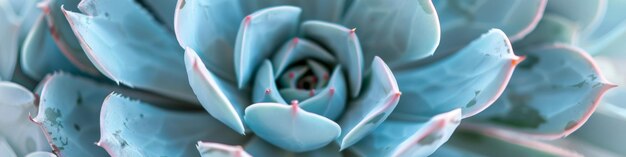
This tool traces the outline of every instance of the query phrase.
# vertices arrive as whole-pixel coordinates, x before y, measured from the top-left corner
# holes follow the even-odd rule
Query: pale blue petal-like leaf
[[[202,157],[253,157],[245,151],[241,146],[234,146],[222,144],[221,143],[203,142],[199,141],[196,146]]]
[[[545,14],[537,26],[534,31],[533,31],[524,38],[515,43],[514,46],[517,49],[522,49],[535,46],[536,47],[546,45],[551,45],[556,43],[567,44],[573,44],[574,40],[578,38],[578,31],[575,24],[571,21],[562,17],[551,14]]]
[[[178,0],[174,17],[174,25],[176,36],[181,47],[190,47],[197,51],[202,60],[206,61],[206,65],[208,69],[217,75],[230,81],[236,82],[235,71],[233,62],[234,58],[234,50],[237,34],[241,19],[243,19],[244,15],[240,7],[240,0]]]
[[[292,100],[302,101],[306,100],[316,95],[315,90],[308,90],[293,88],[283,88],[278,90],[280,94],[284,99],[285,100],[294,101]]]
[[[401,93],[395,78],[391,71],[380,57],[375,57],[370,69],[372,70],[369,77],[369,81],[364,86],[363,93],[356,99],[349,102],[346,111],[339,122],[343,131],[341,135],[336,141],[340,146],[342,150],[354,144],[376,129],[391,113],[399,102]]]
[[[622,125],[626,122],[626,109],[619,105],[625,105],[622,100],[621,102],[615,102],[620,104],[611,104],[603,102],[585,124],[579,129],[567,138],[575,139],[579,141],[587,143],[599,148],[622,155],[626,155],[626,151],[623,147],[626,137],[622,135],[626,132],[626,125]],[[615,93],[615,89],[610,91],[603,100],[609,97],[609,93]],[[624,96],[621,92],[620,98]]]
[[[575,22],[576,26],[575,27],[580,31],[587,31],[591,30],[597,26],[602,19],[606,9],[607,5],[606,0],[548,0],[547,5],[545,9],[545,13],[558,15]]]
[[[365,65],[369,65],[374,56],[378,56],[385,60],[393,69],[395,65],[418,60],[432,55],[439,44],[440,36],[440,30],[439,19],[431,0],[397,0],[393,1],[381,0],[359,0],[352,3],[342,23],[349,28],[356,28],[358,35],[363,47]]]
[[[288,6],[281,6],[279,7],[273,7],[257,11],[245,17],[241,22],[239,29],[235,46],[234,63],[235,71],[239,88],[246,86],[248,82],[252,77],[255,72],[265,59],[267,59],[279,49],[283,44],[296,35],[297,26],[301,12],[300,8]]]
[[[348,93],[347,89],[346,80],[343,74],[340,66],[337,66],[331,75],[330,80],[326,87],[317,93],[312,93],[316,95],[301,102],[300,107],[305,110],[309,112],[315,113],[333,120],[337,119],[343,112],[347,102],[348,98]]]
[[[131,100],[113,92],[104,101],[102,105],[102,111],[100,115],[100,129],[101,137],[97,144],[102,147],[112,156],[167,156],[172,157],[179,156],[183,157],[194,156],[200,156],[196,147],[196,141],[209,141],[227,144],[239,144],[245,141],[245,137],[240,135],[218,121],[205,112],[173,111],[160,108],[135,100]]]
[[[115,81],[129,86],[152,91],[161,94],[190,102],[198,102],[189,85],[185,69],[183,51],[176,43],[175,39],[144,10],[132,0],[108,0],[104,1],[84,0],[78,6],[86,15],[69,11],[64,11],[69,22],[89,58],[104,75]]]
[[[260,66],[256,72],[256,76],[254,80],[254,84],[252,94],[252,103],[267,102],[274,102],[283,104],[287,104],[279,92],[277,87],[275,83],[274,74],[273,70],[272,65],[269,60],[265,60]]]
[[[255,0],[253,1],[245,1],[242,5],[246,13],[248,14],[265,8],[286,5],[298,7],[302,9],[302,20],[320,20],[324,21],[335,22],[339,21],[344,12],[344,8],[346,4],[346,0]]]
[[[49,152],[38,151],[40,152],[33,152],[26,155],[25,157],[58,157],[54,154]]]
[[[11,146],[4,137],[0,135],[0,155],[8,157],[17,157],[16,153],[14,151],[11,147]]]
[[[314,59],[326,63],[334,63],[335,59],[332,55],[321,47],[310,41],[305,39],[295,38],[290,42],[287,42],[271,59],[274,67],[275,77],[279,77],[283,72],[285,70],[292,64],[305,59]]]
[[[3,115],[0,119],[0,138],[4,136],[3,140],[10,147],[12,152],[19,156],[23,156],[34,151],[49,151],[50,149],[44,135],[38,127],[28,119],[29,114],[37,112],[34,102],[36,98],[29,90],[17,84],[9,82],[4,82],[0,81],[0,115]],[[6,155],[9,151],[4,151],[0,147],[0,156]]]
[[[623,16],[626,9],[626,1],[622,0],[606,0],[606,11],[603,16],[601,21],[595,28],[590,30],[579,40],[577,44],[591,54],[598,54],[619,53],[623,53],[623,50],[626,49],[626,44],[623,44],[623,41],[626,41],[626,16]]]
[[[564,149],[548,144],[523,137],[504,136],[500,134],[496,134],[491,132],[472,132],[460,127],[453,135],[450,140],[434,153],[430,156],[437,157],[464,156],[465,157],[493,156],[522,156],[545,157],[563,156],[572,157],[581,157],[581,155],[573,151]]]
[[[514,42],[523,38],[535,28],[542,16],[546,6],[547,0],[510,0],[506,1],[496,0],[475,0],[453,1],[439,0],[434,2],[436,9],[441,21],[441,25],[442,35],[440,44],[436,51],[435,55],[449,53],[459,49],[466,45],[476,38],[480,37],[481,34],[493,28],[497,28],[503,30],[508,36],[510,40]]]
[[[356,144],[348,149],[360,156],[428,156],[434,152],[450,138],[461,121],[461,109],[456,109],[451,111],[437,115],[428,120],[418,121],[406,121],[389,119],[383,122],[376,130]]]
[[[74,66],[78,68],[82,71],[88,74],[95,76],[101,75],[96,67],[90,61],[86,54],[81,47],[79,41],[73,32],[71,27],[63,12],[62,6],[67,10],[77,12],[78,10],[77,6],[81,0],[45,0],[38,5],[43,11],[46,18],[49,29],[48,29],[52,36],[56,44],[59,48],[63,54]]]
[[[348,79],[352,81],[349,82],[350,96],[353,97],[357,97],[361,91],[363,79],[364,66],[362,50],[357,36],[354,29],[349,29],[340,25],[319,21],[307,21],[302,24],[300,30],[303,36],[319,42],[323,46],[327,47],[330,52],[334,54],[339,64],[343,67]]]
[[[40,16],[25,40],[22,47],[20,61],[22,72],[32,78],[39,80],[43,79],[45,75],[59,70],[70,73],[79,74],[80,70],[75,67],[62,53],[54,42],[46,23],[46,19],[42,16]]]
[[[471,43],[459,51],[444,58],[437,58],[420,63],[409,65],[398,70],[394,71],[401,90],[405,96],[399,103],[392,116],[410,119],[428,117],[436,115],[457,108],[461,108],[463,113],[464,118],[471,116],[478,113],[486,108],[494,102],[501,94],[508,83],[515,67],[522,59],[514,54],[507,37],[501,30],[493,29],[476,39]]]
[[[151,12],[153,16],[160,24],[164,25],[170,30],[174,30],[174,20],[175,16],[171,16],[175,14],[175,10],[177,5],[177,0],[139,0],[135,2],[141,3],[142,6],[146,9]]]
[[[40,125],[48,140],[54,152],[62,156],[107,156],[106,152],[101,148],[93,144],[98,140],[100,134],[99,129],[99,115],[101,107],[101,103],[112,89],[101,85],[86,79],[58,73],[47,77],[40,85],[42,89],[39,100],[39,110],[37,116],[32,120],[36,123]]]
[[[257,136],[274,145],[293,152],[300,152],[309,151],[324,147],[340,135],[342,129],[335,122],[325,117],[304,110],[299,107],[296,101],[290,105],[274,103],[257,103],[246,108],[244,118],[250,129],[254,131]]]
[[[593,112],[605,91],[616,85],[609,84],[596,68],[594,61],[582,50],[568,45],[550,45],[526,51],[527,60],[518,66],[506,90],[495,104],[468,121],[473,125],[481,126],[481,128],[491,130],[495,129],[501,132],[509,132],[526,135],[532,137],[546,139],[554,139],[566,136],[582,126]]]
[[[303,65],[294,65],[287,69],[286,70],[283,75],[279,76],[279,78],[277,81],[278,85],[282,87],[284,89],[286,88],[297,89],[298,80],[304,76],[310,69],[311,68]],[[290,99],[285,99],[288,100],[292,100]]]
[[[2,38],[2,42],[0,42],[0,80],[11,80],[17,62],[19,42],[19,30],[21,21],[9,4],[7,4],[11,1],[0,1],[0,37]]]
[[[185,62],[187,70],[187,73],[190,85],[198,99],[204,108],[214,117],[239,133],[244,135],[245,129],[241,119],[243,115],[243,109],[246,105],[251,104],[249,100],[250,96],[244,92],[238,90],[234,84],[227,82],[212,74],[205,66],[203,62],[192,48],[188,47],[185,52]]]
[[[247,152],[256,157],[295,157],[293,156],[302,157],[343,157],[342,152],[338,152],[338,146],[332,143],[324,147],[310,151],[297,153],[288,151],[275,146],[260,139],[262,138],[254,137],[245,144],[244,148]]]

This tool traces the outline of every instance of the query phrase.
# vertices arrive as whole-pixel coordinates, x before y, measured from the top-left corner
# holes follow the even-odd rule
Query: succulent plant
[[[11,38],[0,46],[0,79],[8,81],[0,83],[0,113],[15,121],[0,122],[0,155],[8,149],[20,156],[30,152],[51,150],[59,156],[429,156],[502,155],[507,152],[534,155],[548,154],[565,156],[580,155],[540,141],[566,137],[583,125],[595,110],[604,92],[616,86],[607,81],[590,54],[622,54],[626,20],[620,16],[623,0],[599,0],[570,2],[566,0],[517,0],[509,1],[487,0],[444,1],[434,0],[267,0],[251,1],[229,0],[44,0],[36,4],[42,10],[32,9],[37,1],[0,0],[0,33]],[[50,148],[41,145],[47,139]],[[502,150],[489,150],[492,146]]]

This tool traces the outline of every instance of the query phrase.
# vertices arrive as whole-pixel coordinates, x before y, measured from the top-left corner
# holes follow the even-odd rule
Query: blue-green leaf
[[[177,5],[177,0],[137,0],[138,3],[141,3],[141,5],[151,12],[153,16],[160,24],[164,25],[170,30],[174,30],[174,20],[175,16],[171,16],[175,14],[175,10]]]
[[[241,146],[234,146],[217,143],[207,142],[203,142],[199,141],[196,146],[202,157],[253,157],[245,151],[243,149]]]
[[[349,28],[356,28],[359,38],[362,43],[364,56],[365,65],[369,65],[374,56],[378,56],[385,60],[393,69],[395,65],[418,60],[432,55],[439,44],[440,36],[440,30],[439,19],[431,0],[397,0],[393,1],[379,0],[356,0],[350,7],[346,14],[342,23]]]
[[[273,70],[272,65],[269,60],[265,60],[261,65],[256,74],[255,80],[252,93],[252,103],[267,102],[274,102],[284,104],[286,104],[286,102],[281,95],[275,83],[274,74]]]
[[[174,17],[176,36],[181,47],[188,47],[192,48],[198,52],[200,57],[206,62],[207,69],[219,76],[227,80],[235,82],[235,71],[233,62],[234,58],[234,48],[236,40],[238,28],[241,20],[244,16],[240,7],[239,0],[178,0]]]
[[[66,16],[88,57],[103,74],[114,81],[133,87],[149,90],[157,93],[191,102],[197,102],[197,98],[195,97],[186,77],[183,51],[176,43],[175,39],[146,12],[132,0],[110,0],[104,1],[84,0],[79,7],[86,15],[69,11],[65,11]]]
[[[247,152],[256,157],[295,157],[293,156],[302,157],[343,157],[342,152],[338,152],[338,146],[332,143],[322,148],[317,149],[310,151],[297,153],[282,149],[271,144],[257,137],[254,137],[247,142],[244,147]]]
[[[203,61],[201,60],[193,49],[188,47],[185,52],[185,61],[189,82],[196,96],[204,108],[214,117],[239,133],[244,134],[245,129],[241,120],[243,113],[243,108],[250,103],[249,99],[250,97],[247,93],[238,90],[234,85],[229,82],[227,82],[212,74],[209,70],[205,68]]]
[[[251,130],[255,132],[257,136],[274,145],[287,150],[295,152],[301,152],[308,151],[324,147],[338,137],[341,132],[341,128],[334,122],[327,118],[301,109],[295,100],[291,106],[285,104],[271,103],[260,103],[254,104],[246,108],[244,119]]]
[[[319,42],[322,45],[327,47],[331,53],[335,55],[339,64],[343,67],[346,74],[348,74],[347,78],[352,81],[349,82],[350,96],[354,97],[358,96],[362,86],[363,78],[363,66],[364,66],[362,50],[357,36],[354,29],[351,30],[340,25],[319,21],[307,21],[302,24],[301,28],[301,32],[303,36]]]
[[[582,48],[586,50],[591,54],[600,54],[617,53],[615,54],[623,53],[623,50],[626,49],[626,44],[622,44],[626,39],[626,16],[623,16],[624,12],[626,9],[626,1],[622,0],[606,0],[606,10],[602,17],[600,22],[597,26],[585,33],[578,43]]]
[[[495,129],[506,132],[512,132],[538,138],[556,139],[566,136],[582,126],[596,108],[599,100],[605,91],[615,86],[607,82],[596,68],[593,61],[584,51],[577,48],[565,45],[550,45],[526,51],[527,60],[518,66],[506,90],[495,104],[468,121],[485,129]]]
[[[397,108],[393,114],[394,117],[411,119],[429,117],[457,108],[461,108],[463,113],[463,118],[468,117],[478,113],[486,108],[494,102],[500,95],[508,83],[514,68],[522,59],[514,55],[508,39],[504,33],[497,29],[493,29],[483,35],[459,51],[451,55],[407,66],[395,71],[396,77],[401,90],[405,96],[399,103]]]
[[[556,43],[567,44],[574,44],[574,42],[578,37],[579,32],[575,24],[571,21],[562,17],[551,14],[545,14],[537,26],[534,31],[533,31],[524,38],[520,40],[514,44],[516,49],[522,49],[531,47],[535,46],[535,47],[547,45],[551,45]]]
[[[257,11],[245,17],[241,22],[235,46],[234,62],[236,75],[239,88],[243,88],[252,77],[257,68],[262,64],[263,60],[267,59],[279,49],[281,45],[296,35],[297,26],[301,10],[299,8],[287,6],[282,6],[278,7],[273,7]]]
[[[273,64],[275,73],[275,78],[282,74],[284,70],[292,64],[305,59],[314,59],[326,63],[334,63],[335,59],[332,55],[321,47],[310,41],[305,39],[295,38],[290,42],[287,42],[272,58],[271,60]]]
[[[399,102],[401,93],[395,78],[391,71],[380,57],[375,57],[371,65],[371,72],[367,83],[362,94],[357,98],[349,102],[348,107],[339,122],[343,130],[344,130],[341,135],[336,141],[340,146],[342,150],[354,144],[376,129],[391,113]]]
[[[554,14],[558,16],[561,16],[575,23],[575,27],[580,31],[587,31],[596,27],[602,19],[606,9],[607,5],[606,0],[548,0],[545,12],[549,14]]]
[[[320,20],[324,21],[335,22],[339,21],[344,12],[344,8],[346,4],[346,0],[255,0],[253,1],[245,1],[242,5],[246,13],[251,13],[265,8],[285,5],[294,6],[298,7],[302,9],[302,20]]]
[[[450,138],[461,121],[461,109],[456,109],[451,111],[437,115],[428,120],[418,121],[406,121],[389,119],[382,123],[377,129],[354,146],[349,148],[354,153],[361,156],[428,156],[434,152]]]
[[[334,120],[338,118],[343,112],[347,102],[348,98],[348,93],[347,89],[346,80],[341,70],[340,66],[335,68],[332,74],[329,82],[326,87],[319,91],[316,91],[315,96],[314,96],[303,101],[300,105],[305,110]]]
[[[101,137],[97,144],[102,147],[112,156],[163,156],[174,157],[178,156],[183,157],[199,155],[196,146],[197,141],[203,140],[228,144],[239,144],[244,142],[245,138],[213,118],[205,112],[170,111],[160,108],[135,100],[131,100],[118,94],[112,93],[104,101],[102,107],[102,111],[100,115]]]
[[[32,120],[41,126],[55,153],[61,156],[107,156],[106,152],[101,148],[93,144],[99,137],[99,116],[102,102],[112,89],[83,78],[76,77],[65,74],[59,73],[47,77],[44,82],[40,85],[42,90],[40,94],[39,107],[38,115]]]

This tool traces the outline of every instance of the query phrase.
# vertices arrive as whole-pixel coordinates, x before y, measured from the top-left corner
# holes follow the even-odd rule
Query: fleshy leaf
[[[399,103],[392,116],[399,118],[412,119],[418,119],[433,116],[457,108],[461,108],[464,118],[471,116],[478,113],[486,108],[494,102],[500,95],[508,83],[514,67],[523,59],[514,55],[508,39],[504,33],[497,29],[493,29],[483,35],[459,51],[451,55],[444,58],[438,58],[427,61],[406,66],[394,72],[401,90],[405,96]]]
[[[200,53],[199,56],[205,61],[208,70],[227,80],[235,82],[235,71],[233,62],[234,58],[234,49],[238,28],[241,20],[244,16],[238,0],[178,0],[174,18],[174,25],[176,36],[181,47],[185,48],[189,47]]]
[[[45,152],[39,151],[41,152],[33,152],[26,155],[25,157],[58,157],[54,154],[49,152]]]
[[[63,10],[64,9],[75,12],[79,10],[77,7],[81,0],[43,0],[38,6],[43,10],[49,29],[48,29],[56,44],[59,48],[64,56],[76,67],[82,71],[88,74],[96,76],[100,74],[96,68],[89,59],[86,54],[81,47],[78,39],[73,32],[71,27],[64,15]]]
[[[342,150],[354,144],[376,129],[391,113],[397,105],[401,95],[395,78],[391,71],[381,58],[375,57],[371,65],[371,71],[369,80],[365,86],[363,93],[355,100],[350,101],[346,111],[339,122],[343,131],[341,135],[336,141],[340,146]]]
[[[341,70],[340,66],[335,68],[332,74],[329,82],[327,86],[322,90],[317,93],[312,97],[303,101],[300,105],[301,108],[309,112],[315,113],[333,120],[338,118],[344,110],[348,97],[348,93],[347,89],[346,80]]]
[[[2,42],[0,42],[0,80],[11,80],[17,62],[19,42],[19,32],[21,21],[22,21],[10,6],[10,1],[2,1],[0,5],[0,37],[2,37]]]
[[[308,151],[324,147],[340,135],[341,129],[336,123],[331,120],[319,115],[303,110],[298,106],[297,101],[293,101],[291,106],[285,104],[271,103],[257,103],[246,108],[244,118],[250,129],[254,131],[257,136],[274,145],[293,152],[301,152]]]
[[[279,7],[273,7],[257,11],[245,17],[242,21],[240,25],[235,46],[234,62],[237,81],[239,88],[243,88],[251,78],[258,67],[262,64],[263,60],[267,59],[278,50],[283,43],[296,35],[297,26],[301,10],[300,8],[288,6],[281,6]]]
[[[373,132],[358,143],[348,149],[350,149],[354,153],[361,156],[428,156],[434,152],[450,138],[457,127],[460,123],[461,119],[461,109],[456,109],[451,111],[437,115],[430,119],[419,122],[415,121],[406,121],[389,119],[384,122]]]
[[[473,125],[484,126],[483,129],[518,133],[538,138],[557,139],[568,135],[580,127],[594,111],[599,100],[605,91],[615,86],[608,83],[596,68],[592,59],[582,50],[567,45],[551,45],[526,51],[527,62],[520,64],[506,90],[496,103],[470,121]]]
[[[605,12],[606,7],[606,0],[574,0],[576,1],[568,0],[548,0],[548,2],[545,11],[546,13],[558,15],[568,19],[576,23],[575,27],[577,27],[579,31],[584,31],[592,29],[596,27],[599,23],[603,16]]]
[[[435,2],[435,6],[439,16],[440,16],[442,33],[441,42],[435,54],[452,52],[466,45],[483,33],[493,28],[497,28],[506,33],[513,42],[523,38],[535,28],[542,16],[546,6],[547,0],[511,0],[507,1],[495,0],[476,0],[454,1],[447,1],[441,0]]]
[[[86,79],[70,76],[66,74],[53,74],[45,79],[40,86],[42,90],[39,102],[39,111],[37,115],[32,121],[40,125],[55,153],[61,156],[107,156],[105,151],[93,144],[99,138],[98,125],[99,119],[98,114],[100,111],[102,101],[112,89],[104,87]]]
[[[141,4],[144,8],[148,10],[160,24],[164,25],[170,30],[174,30],[174,20],[175,16],[171,16],[175,14],[175,10],[177,5],[177,0],[138,0],[136,2]]]
[[[252,157],[251,155],[244,151],[242,147],[240,146],[234,146],[217,143],[205,142],[201,142],[199,141],[196,146],[202,157]]]
[[[275,73],[275,77],[277,77],[292,64],[305,59],[313,59],[321,61],[327,63],[334,63],[335,59],[332,55],[321,47],[310,41],[305,39],[295,38],[290,42],[284,44],[282,48],[272,57],[272,61],[274,68]]]
[[[191,86],[198,99],[204,108],[214,117],[239,133],[244,134],[245,129],[241,120],[243,113],[243,106],[250,104],[249,99],[249,95],[239,91],[233,84],[223,81],[205,68],[204,64],[193,49],[188,47],[185,53],[185,60],[188,78]]]
[[[295,157],[293,156],[302,157],[343,157],[342,152],[338,152],[338,146],[332,143],[322,148],[317,149],[310,151],[298,153],[288,151],[275,146],[257,137],[254,137],[247,142],[244,147],[247,152],[256,157]]]
[[[351,5],[342,23],[347,27],[356,28],[363,47],[365,65],[369,65],[374,56],[378,56],[385,60],[392,68],[395,65],[418,60],[432,55],[439,44],[440,36],[440,30],[439,19],[431,0],[398,0],[394,1],[378,0],[357,0]]]
[[[556,43],[569,44],[573,44],[578,37],[578,31],[575,24],[571,21],[560,16],[549,14],[545,14],[537,26],[534,31],[529,34],[523,39],[519,41],[514,44],[516,49],[521,49],[530,47],[534,46],[536,47],[546,45],[551,45]]]
[[[346,0],[282,0],[256,0],[254,1],[245,1],[245,3],[242,3],[244,9],[247,14],[251,13],[255,11],[270,7],[282,6],[285,5],[298,7],[302,9],[302,20],[320,20],[324,21],[335,22],[339,21],[344,12],[344,8],[346,4]]]
[[[261,67],[257,70],[252,93],[252,103],[267,102],[274,102],[283,104],[287,104],[279,92],[275,83],[274,74],[273,70],[272,65],[269,60],[265,60],[260,66]]]
[[[228,144],[237,144],[244,141],[245,137],[241,136],[210,116],[205,112],[172,111],[159,108],[153,106],[136,100],[131,100],[113,92],[104,101],[100,118],[101,137],[97,145],[101,146],[112,156],[168,156],[172,157],[177,156],[197,156],[199,155],[195,145],[197,141],[203,140]]]
[[[445,145],[444,145],[433,154],[430,156],[437,157],[442,157],[457,156],[457,155],[474,157],[483,156],[511,156],[513,153],[516,156],[525,156],[548,157],[560,156],[575,157],[580,157],[583,155],[551,145],[530,139],[526,139],[523,137],[517,137],[503,136],[499,134],[490,132],[472,132],[459,128]]]
[[[44,135],[39,128],[28,119],[29,113],[35,113],[36,109],[34,102],[36,98],[29,90],[17,84],[9,82],[0,82],[0,115],[3,115],[0,119],[0,140],[3,140],[9,150],[4,150],[0,147],[0,156],[10,156],[11,152],[18,156],[23,156],[30,152],[37,151],[46,151],[50,149],[45,139]]]
[[[89,58],[104,75],[113,80],[129,86],[144,89],[190,102],[198,102],[186,78],[183,52],[171,35],[153,19],[150,15],[131,0],[109,0],[103,1],[83,0],[78,7],[88,15],[68,11],[64,11],[69,22]]]
[[[603,15],[601,22],[593,29],[588,30],[584,37],[580,39],[578,43],[582,48],[586,50],[591,54],[596,54],[603,53],[601,54],[614,53],[623,53],[623,50],[626,49],[626,44],[622,44],[626,39],[626,16],[623,16],[624,12],[626,9],[626,1],[622,0],[606,0],[606,11]]]
[[[2,136],[0,136],[0,155],[8,157],[17,157],[16,153],[14,151],[11,147],[11,146],[6,139]]]
[[[40,80],[47,74],[60,70],[66,72],[79,74],[80,70],[75,67],[61,52],[54,42],[46,23],[46,19],[40,16],[27,37],[24,42],[21,53],[20,62],[22,70],[26,75],[35,79]]]
[[[350,97],[357,97],[362,87],[363,77],[363,67],[364,65],[361,47],[357,36],[354,29],[351,30],[340,25],[319,21],[305,21],[300,28],[303,36],[314,40],[320,42],[321,45],[327,47],[331,53],[335,55],[337,60],[348,76],[349,81]]]

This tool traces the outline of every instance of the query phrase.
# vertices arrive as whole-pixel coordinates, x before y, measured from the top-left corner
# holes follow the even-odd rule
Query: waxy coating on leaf
[[[607,82],[588,54],[582,50],[571,46],[557,44],[529,50],[526,52],[528,60],[524,63],[520,64],[503,96],[492,106],[465,124],[478,125],[482,129],[491,131],[526,135],[530,137],[545,139],[555,139],[567,136],[580,127],[586,121],[596,108],[601,97],[607,90],[616,86]]]
[[[46,136],[54,152],[60,156],[106,156],[106,152],[102,149],[93,144],[99,137],[99,128],[98,124],[99,120],[98,114],[100,111],[102,101],[112,89],[103,86],[89,80],[61,73],[56,73],[47,77],[40,86],[41,90],[39,101],[39,112],[32,120],[39,125]]]
[[[272,65],[269,60],[265,60],[260,66],[257,71],[256,76],[254,81],[254,85],[252,88],[252,103],[269,102],[274,102],[279,103],[286,104],[287,101],[283,99],[282,95],[279,92],[275,80]]]
[[[97,144],[102,147],[112,156],[178,156],[183,157],[199,155],[196,146],[196,141],[203,140],[228,144],[234,144],[243,142],[246,138],[233,131],[219,121],[213,118],[205,112],[193,112],[173,111],[160,108],[135,100],[131,100],[118,94],[112,93],[104,100],[100,116],[100,130],[101,136]]]
[[[198,141],[197,145],[196,146],[202,157],[253,157],[245,151],[243,149],[241,146],[234,146],[217,143],[205,142]]]
[[[343,116],[339,121],[340,126],[344,130],[341,135],[336,141],[340,146],[342,150],[354,144],[376,129],[394,110],[400,99],[401,93],[396,82],[396,79],[389,68],[380,57],[375,57],[370,69],[372,69],[368,84],[364,86],[363,93],[357,98],[346,105],[349,106]]]
[[[461,109],[456,109],[451,111],[437,115],[428,120],[418,122],[418,121],[387,120],[380,125],[372,134],[367,136],[362,140],[348,149],[359,155],[364,156],[368,155],[375,156],[427,156],[431,154],[447,141],[461,121]]]
[[[262,139],[257,137],[254,137],[248,141],[244,146],[245,151],[257,157],[316,157],[343,157],[344,152],[340,152],[338,147],[336,144],[332,143],[321,148],[310,151],[302,152],[293,152],[277,147],[272,144],[267,142]]]
[[[185,69],[183,51],[178,45],[172,36],[145,11],[132,0],[109,0],[103,1],[85,0],[80,3],[79,7],[84,14],[77,13],[65,10],[65,14],[88,57],[101,72],[110,79],[128,86],[143,89],[184,101],[195,103],[197,99],[189,85]]]
[[[340,135],[341,129],[339,125],[328,118],[303,110],[299,107],[297,101],[293,101],[291,105],[275,103],[256,103],[246,108],[244,118],[246,123],[255,134],[266,141],[284,149],[295,152],[301,152],[308,151],[324,147]]]
[[[189,79],[190,85],[204,108],[214,117],[227,125],[235,131],[241,134],[245,134],[245,129],[241,119],[243,115],[243,110],[244,106],[250,104],[249,100],[249,95],[239,91],[232,83],[223,81],[206,69],[202,60],[201,60],[193,49],[188,47],[185,52],[185,62],[187,69],[187,74]]]

